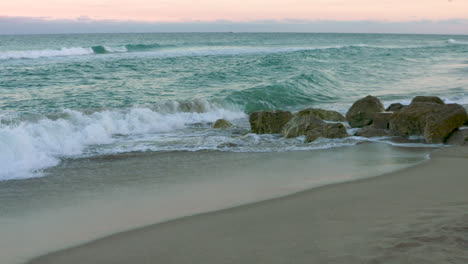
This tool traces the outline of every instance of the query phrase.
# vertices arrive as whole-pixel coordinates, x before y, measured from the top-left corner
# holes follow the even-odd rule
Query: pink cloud
[[[468,1],[455,0],[451,1],[445,0],[398,0],[388,1],[366,0],[291,0],[287,1],[271,0],[137,0],[46,0],[39,1],[35,0],[16,0],[14,1],[0,1],[0,15],[9,16],[29,16],[34,17],[45,16],[60,19],[67,19],[76,18],[85,14],[91,18],[98,19],[153,21],[164,21],[168,22],[183,21],[212,21],[222,19],[237,21],[244,21],[291,18],[296,19],[315,20],[319,19],[328,20],[364,20],[405,21],[419,19],[426,19],[437,20],[459,18],[468,19]]]

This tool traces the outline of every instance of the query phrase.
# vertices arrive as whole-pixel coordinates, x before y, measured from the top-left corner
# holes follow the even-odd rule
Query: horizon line
[[[298,32],[290,31],[277,31],[279,32],[271,31],[185,31],[187,32],[181,31],[166,32],[164,31],[148,31],[146,32],[78,32],[62,33],[64,32],[56,33],[7,33],[5,34],[0,32],[0,36],[14,36],[21,35],[25,36],[32,35],[81,35],[104,34],[202,34],[200,33],[207,34],[345,34],[376,35],[421,35],[454,36],[468,36],[468,34],[460,33],[410,33],[400,32],[402,33],[394,32],[390,33],[380,32],[306,32],[296,31]]]

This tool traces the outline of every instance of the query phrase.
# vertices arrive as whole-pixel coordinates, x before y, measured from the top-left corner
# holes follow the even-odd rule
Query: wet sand
[[[379,177],[322,187],[285,197],[219,211],[184,218],[113,235],[93,242],[40,257],[29,262],[34,264],[47,263],[87,264],[98,263],[141,263],[218,263],[375,263],[468,263],[468,147],[442,149],[433,153],[431,160],[413,167]]]

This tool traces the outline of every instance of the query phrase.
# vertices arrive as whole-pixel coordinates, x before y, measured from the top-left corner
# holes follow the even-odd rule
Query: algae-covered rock
[[[228,143],[223,143],[218,145],[217,148],[231,148],[238,147],[239,145],[235,143],[227,142]]]
[[[468,126],[464,126],[457,129],[449,135],[450,136],[446,139],[445,143],[451,145],[468,145]]]
[[[289,138],[301,136],[306,135],[310,131],[314,130],[317,131],[321,131],[326,124],[324,121],[311,114],[302,114],[298,115],[294,115],[292,119],[283,127],[282,134],[284,137]]]
[[[402,136],[418,135],[422,135],[425,127],[426,121],[427,116],[429,115],[441,107],[442,106],[432,103],[414,103],[409,106],[393,114],[390,120],[390,129]]]
[[[288,111],[283,111],[277,110],[279,111],[259,111],[251,113],[249,117],[249,121],[251,126],[251,130],[255,133],[260,134],[276,134],[281,133],[282,129],[287,122],[292,118],[292,113]]]
[[[218,119],[212,126],[212,128],[219,129],[225,129],[230,128],[234,125],[228,121],[224,119]]]
[[[326,123],[324,127],[322,129],[322,137],[327,138],[343,138],[349,136],[344,125],[340,123]],[[307,137],[306,140],[307,142]]]
[[[346,120],[344,116],[340,113],[335,111],[321,109],[315,108],[309,108],[300,111],[293,115],[296,115],[294,116],[303,115],[310,115],[314,116],[319,119],[323,120],[339,122],[343,122]]]
[[[423,136],[428,143],[443,143],[450,134],[456,129],[464,124],[468,119],[466,111],[462,106],[455,104],[446,104],[448,105],[443,105],[442,109],[434,114],[429,116],[427,118]]]
[[[320,137],[325,138],[343,138],[349,136],[344,125],[340,123],[326,123],[320,128],[316,128],[312,130],[306,132],[306,136],[305,141],[307,143],[314,141]]]
[[[288,138],[301,136],[305,135],[306,137],[305,142],[311,142],[315,140],[320,137],[329,138],[340,138],[348,136],[345,128],[343,124],[339,123],[327,123],[322,120],[318,118],[313,114],[308,114],[302,113],[294,116],[284,127],[282,132],[283,136]]]
[[[385,111],[389,112],[393,112],[398,111],[405,107],[406,106],[400,103],[392,103],[394,104],[390,104]]]
[[[377,129],[389,129],[389,127],[390,119],[393,114],[393,112],[378,112],[380,113],[376,113],[373,118],[373,127]]]
[[[416,96],[412,101],[411,103],[419,103],[423,102],[428,103],[434,103],[444,105],[445,103],[444,104],[443,100],[436,96]]]
[[[378,98],[369,95],[366,97],[359,100],[355,102],[346,114],[346,118],[350,125],[350,126],[355,128],[362,127],[372,124],[374,115],[379,112],[384,111],[384,107]]]
[[[462,106],[455,104],[449,104],[445,105],[435,103],[413,102],[410,106],[406,107],[400,111],[396,112],[391,116],[389,128],[401,136],[422,135],[427,143],[442,143],[452,131],[461,126],[467,121],[468,117],[465,110]]]

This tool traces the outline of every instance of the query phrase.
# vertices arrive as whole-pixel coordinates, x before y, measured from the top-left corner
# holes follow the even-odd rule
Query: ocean
[[[0,234],[0,263],[21,263],[34,256],[131,228],[188,215],[285,195],[317,186],[375,176],[424,161],[431,150],[442,146],[417,143],[396,143],[387,138],[370,138],[320,139],[312,143],[304,143],[303,138],[285,139],[277,135],[258,135],[249,133],[248,114],[256,110],[279,109],[294,111],[314,107],[346,112],[354,101],[369,94],[377,96],[386,106],[394,102],[409,103],[415,95],[436,95],[448,102],[468,105],[468,36],[363,34],[235,33],[148,33],[138,34],[4,35],[0,36]],[[211,123],[220,118],[227,119],[237,127],[229,130],[211,129]]]
[[[345,34],[299,34],[175,33],[171,34],[119,34],[0,36],[0,180],[16,179],[41,176],[43,170],[57,165],[64,159],[139,151],[187,151],[214,150],[244,152],[262,152],[322,148],[353,144],[353,140],[338,140],[310,144],[268,136],[249,135],[242,137],[208,129],[217,118],[224,118],[248,130],[247,114],[255,110],[276,109],[298,110],[308,107],[319,107],[345,112],[354,101],[368,94],[376,95],[385,103],[409,101],[414,95],[437,95],[451,102],[468,103],[468,36]]]

